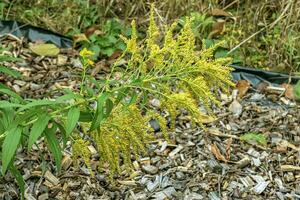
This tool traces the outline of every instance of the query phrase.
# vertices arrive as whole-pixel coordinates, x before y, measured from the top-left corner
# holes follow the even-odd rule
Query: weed
[[[98,34],[96,33],[92,34],[89,38],[89,41],[84,41],[83,43],[83,47],[88,49],[94,52],[94,59],[96,59],[99,57],[110,57],[114,52],[119,51],[123,51],[127,48],[126,47],[125,43],[119,37],[120,33],[126,36],[130,36],[130,28],[127,28],[123,25],[122,25],[120,21],[116,19],[112,19],[107,21],[103,27],[102,33]]]
[[[166,136],[167,131],[166,120],[159,112],[150,109],[148,105],[149,96],[161,99],[162,105],[161,110],[170,114],[173,123],[179,109],[184,109],[191,115],[191,119],[194,124],[199,124],[208,116],[200,111],[197,104],[200,100],[206,107],[209,114],[211,103],[220,104],[211,88],[227,91],[228,87],[233,85],[230,78],[231,68],[228,67],[230,59],[213,59],[213,53],[217,46],[207,49],[203,48],[200,52],[195,51],[195,40],[191,27],[191,22],[188,18],[178,36],[174,37],[174,30],[176,23],[166,29],[163,46],[159,45],[157,39],[160,34],[154,19],[154,12],[152,8],[147,38],[139,46],[135,22],[133,20],[131,38],[123,38],[127,47],[124,53],[114,65],[109,75],[98,82],[86,73],[88,68],[93,67],[92,57],[94,53],[84,48],[80,53],[84,68],[79,92],[66,90],[64,95],[55,99],[42,99],[38,100],[24,99],[11,91],[12,99],[0,101],[0,140],[2,144],[1,153],[1,169],[3,175],[9,170],[16,178],[24,194],[24,182],[14,162],[15,153],[18,148],[30,148],[42,137],[52,153],[58,171],[60,169],[63,149],[61,145],[71,140],[75,159],[81,156],[89,168],[90,154],[86,147],[90,141],[96,144],[100,157],[100,162],[109,164],[111,177],[115,172],[119,172],[122,163],[130,169],[132,156],[138,157],[142,153],[144,153],[147,142],[153,139],[152,130],[148,123],[150,119],[157,118]],[[120,59],[126,59],[125,72],[118,79],[114,78]],[[91,83],[96,83],[94,90],[90,88]]]
[[[262,145],[266,145],[267,144],[267,140],[265,135],[263,134],[259,134],[254,132],[250,132],[245,134],[241,136],[240,135],[240,139],[244,141],[249,142],[249,143],[254,142]]]

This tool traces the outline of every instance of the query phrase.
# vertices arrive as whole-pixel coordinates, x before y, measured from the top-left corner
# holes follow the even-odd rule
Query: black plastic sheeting
[[[235,69],[232,73],[233,79],[237,81],[240,80],[248,80],[254,87],[258,85],[259,83],[263,82],[267,82],[274,85],[279,85],[284,83],[288,83],[290,81],[291,84],[296,84],[300,79],[300,77],[295,76],[291,76],[287,74],[274,72],[262,70],[234,65],[230,65]]]
[[[48,30],[47,30],[29,25],[20,23],[15,21],[0,21],[0,35],[8,34],[12,34],[18,37],[23,37],[27,39],[32,42],[42,40],[48,43],[52,43],[56,45],[61,48],[72,48],[72,39],[66,37]],[[235,69],[232,73],[233,79],[237,81],[240,80],[248,80],[255,87],[261,82],[267,82],[276,85],[286,83],[290,80],[293,85],[300,79],[300,77],[291,77],[287,74],[273,72],[255,69],[253,68],[243,67],[235,65],[230,65]]]
[[[0,35],[7,34],[11,34],[16,36],[20,38],[23,37],[27,39],[32,42],[42,40],[46,42],[47,43],[52,43],[62,48],[71,48],[73,43],[71,39],[61,35],[48,30],[43,29],[26,24],[21,23],[14,21],[0,21]]]

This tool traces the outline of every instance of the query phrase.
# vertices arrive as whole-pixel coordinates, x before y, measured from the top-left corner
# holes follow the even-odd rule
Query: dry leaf
[[[117,60],[122,54],[122,52],[120,51],[115,51],[108,59],[108,64],[110,65],[114,64]]]
[[[230,160],[231,146],[233,140],[234,139],[230,138],[227,140],[226,149],[226,160]]]
[[[108,58],[109,62],[110,60],[114,60],[118,58],[122,55],[122,52],[120,51],[116,51]]]
[[[211,150],[214,155],[217,159],[217,160],[227,162],[228,160],[223,156],[218,148],[215,143],[211,146]]]
[[[85,34],[79,33],[81,34],[75,34],[73,37],[73,46],[75,46],[78,42],[85,41],[89,42],[89,41]]]
[[[287,146],[279,145],[277,145],[275,151],[277,153],[287,153]]]
[[[106,65],[106,60],[102,60],[98,62],[97,62],[92,70],[91,75],[92,77],[93,75],[93,77],[97,74],[102,70],[105,72],[109,72],[110,69],[109,68],[107,64]]]
[[[213,10],[212,8],[211,15],[214,16],[219,16],[230,17],[231,15],[225,11],[221,9],[215,8]]]
[[[33,44],[29,46],[29,49],[36,54],[42,56],[54,56],[58,55],[59,51],[60,52],[59,48],[58,48],[53,44]]]
[[[85,31],[85,35],[88,39],[93,33],[94,35],[95,31],[99,30],[99,27],[95,25],[94,25],[90,27]]]
[[[210,32],[208,37],[211,38],[215,36],[220,35],[220,33],[222,33],[224,29],[225,25],[225,20],[220,20],[222,21],[215,22],[212,27],[212,31]]]
[[[242,98],[247,92],[249,90],[250,86],[250,82],[246,80],[239,80],[236,85],[236,87],[238,90],[238,97]]]
[[[284,83],[285,84],[281,84],[283,85],[281,86],[285,88],[285,92],[284,94],[286,98],[294,100],[293,99],[295,98],[294,93],[294,87],[292,85]]]

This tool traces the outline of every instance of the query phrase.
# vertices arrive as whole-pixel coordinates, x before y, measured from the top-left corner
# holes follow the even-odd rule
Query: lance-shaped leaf
[[[43,113],[45,114],[40,115],[37,120],[33,125],[30,132],[28,144],[28,148],[29,150],[32,146],[37,140],[41,135],[45,129],[48,124],[48,123],[51,118],[47,113]]]
[[[80,109],[77,107],[72,107],[69,111],[67,116],[66,127],[66,136],[69,137],[76,125],[79,119],[80,115]]]
[[[2,149],[2,174],[4,175],[18,147],[21,137],[22,130],[20,127],[16,127],[9,130],[4,133],[6,136],[3,142]]]

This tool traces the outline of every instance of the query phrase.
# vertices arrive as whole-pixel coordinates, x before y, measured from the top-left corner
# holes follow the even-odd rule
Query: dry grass
[[[217,39],[226,40],[229,49],[235,49],[239,51],[240,57],[244,65],[262,68],[268,68],[277,71],[295,71],[300,69],[300,45],[299,41],[300,25],[300,0],[287,0],[283,1],[273,0],[255,0],[251,1],[245,0],[168,0],[161,1],[139,0],[130,0],[126,1],[118,0],[65,0],[63,5],[57,0],[34,0],[20,1],[16,0],[12,1],[5,0],[1,3],[4,7],[3,11],[0,15],[7,19],[14,19],[56,31],[65,34],[71,34],[82,31],[95,24],[103,24],[106,18],[116,17],[128,22],[135,18],[140,26],[145,25],[148,21],[148,15],[150,4],[154,2],[156,6],[157,21],[161,24],[168,23],[183,16],[189,15],[193,12],[198,12],[202,14],[209,14],[212,8],[219,8],[231,14],[233,16],[225,19],[225,29],[213,39]],[[212,30],[208,29],[208,33]]]

